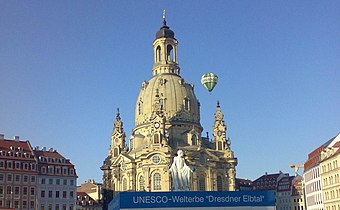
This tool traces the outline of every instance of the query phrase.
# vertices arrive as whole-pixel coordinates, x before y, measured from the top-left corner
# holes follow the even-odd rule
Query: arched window
[[[217,190],[219,191],[223,191],[223,187],[222,178],[221,176],[217,176]]]
[[[119,148],[115,147],[117,148],[114,148],[114,157],[117,157],[119,154]]]
[[[143,176],[140,176],[139,181],[139,191],[144,191],[145,190],[145,186],[144,185],[145,181]]]
[[[218,150],[222,150],[223,148],[223,146],[222,148],[223,144],[220,140],[218,143]]]
[[[167,61],[174,61],[173,49],[172,45],[167,45]]]
[[[192,136],[192,140],[191,138],[192,142],[192,145],[197,145],[197,137],[194,133]]]
[[[157,46],[156,51],[156,62],[160,62],[162,60],[162,56],[161,58],[162,54],[161,51],[161,47],[159,46]]]
[[[156,190],[161,190],[161,175],[159,173],[155,173],[153,176],[153,189]]]
[[[155,135],[154,133],[154,144],[159,144],[161,139],[161,138],[160,134],[156,133]]]
[[[127,183],[127,179],[125,178],[123,178],[123,184],[122,188],[123,186],[123,191],[127,191],[128,188]]]
[[[199,191],[205,191],[206,189],[205,177],[204,176],[200,176],[199,179]]]

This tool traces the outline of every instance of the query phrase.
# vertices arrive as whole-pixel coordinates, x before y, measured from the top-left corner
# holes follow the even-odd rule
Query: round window
[[[155,154],[152,158],[152,162],[156,164],[159,164],[161,159],[160,156],[156,155]]]

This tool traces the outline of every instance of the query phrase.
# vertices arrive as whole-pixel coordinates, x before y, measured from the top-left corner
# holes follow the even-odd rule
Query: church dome
[[[193,85],[187,83],[177,74],[173,73],[164,73],[162,74],[158,74],[154,76],[147,82],[143,82],[136,104],[135,121],[136,126],[148,124],[154,113],[158,110],[162,112],[166,118],[166,121],[172,124],[177,123],[194,124],[199,125],[200,118],[199,109],[199,103],[194,93],[194,89]]]
[[[180,75],[180,69],[177,58],[178,52],[178,42],[174,37],[174,33],[166,24],[165,16],[163,13],[163,25],[157,33],[156,38],[153,43],[154,57],[154,64],[152,70],[152,78],[148,81],[144,81],[137,99],[135,111],[135,126],[133,130],[133,135],[142,134],[145,138],[142,144],[146,144],[150,139],[146,136],[157,133],[165,140],[162,136],[171,138],[169,141],[173,143],[172,146],[180,142],[185,144],[187,132],[195,128],[198,134],[201,132],[199,103],[194,93],[194,86],[186,82]]]

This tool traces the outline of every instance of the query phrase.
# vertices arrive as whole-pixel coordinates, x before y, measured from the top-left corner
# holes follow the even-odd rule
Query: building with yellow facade
[[[172,179],[169,169],[178,150],[183,150],[186,164],[193,170],[190,180],[190,191],[234,191],[237,161],[230,147],[231,143],[226,133],[227,129],[219,102],[217,103],[213,128],[213,138],[202,137],[203,128],[200,123],[200,104],[194,93],[194,86],[188,83],[181,76],[178,61],[178,42],[173,31],[167,25],[163,16],[163,25],[157,33],[153,45],[154,56],[153,61],[152,76],[150,80],[142,83],[135,110],[135,126],[132,131],[128,147],[122,120],[118,111],[114,125],[109,153],[101,168],[103,172],[103,188],[116,192],[125,191],[141,191],[156,192],[172,190]]]
[[[324,205],[324,210],[336,210],[340,209],[340,134],[335,139],[336,141],[333,146],[325,148],[321,153],[321,161],[320,166],[321,170],[322,190]]]

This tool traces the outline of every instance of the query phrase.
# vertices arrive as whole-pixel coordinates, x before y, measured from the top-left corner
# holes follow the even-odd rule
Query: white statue
[[[183,155],[183,151],[182,150],[178,150],[177,152],[178,156],[174,157],[174,160],[171,166],[169,171],[170,171],[172,178],[172,187],[173,191],[189,191],[190,187],[190,177],[193,170],[189,168],[190,167],[186,165]]]

